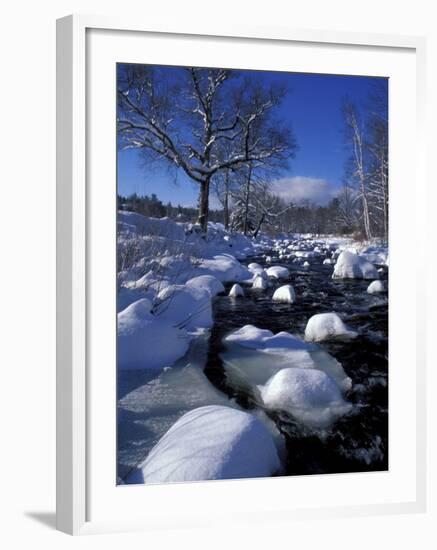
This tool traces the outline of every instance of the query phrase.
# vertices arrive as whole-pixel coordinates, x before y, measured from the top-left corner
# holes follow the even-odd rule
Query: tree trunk
[[[250,190],[252,167],[251,163],[250,165],[249,163],[248,175],[246,184],[245,201],[244,222],[243,227],[243,231],[244,235],[247,235],[248,227],[248,216],[249,208]]]
[[[208,178],[200,183],[199,199],[198,204],[199,209],[198,220],[198,224],[200,225],[202,233],[206,234],[208,226],[209,204],[209,193],[210,179]]]
[[[230,229],[229,228],[229,218],[230,220],[229,213],[229,170],[226,170],[225,181],[225,188],[224,203],[223,208],[224,206],[224,225],[226,230]]]
[[[261,228],[265,218],[265,214],[263,213],[261,216],[261,217],[253,234],[253,238],[256,239]]]

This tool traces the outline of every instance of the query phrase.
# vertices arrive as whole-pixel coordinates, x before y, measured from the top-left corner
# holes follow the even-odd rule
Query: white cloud
[[[338,190],[327,181],[323,179],[301,176],[296,176],[288,178],[284,178],[271,182],[270,186],[271,192],[288,202],[293,202],[297,204],[301,203],[306,200],[319,205],[326,205],[333,197],[337,195]]]

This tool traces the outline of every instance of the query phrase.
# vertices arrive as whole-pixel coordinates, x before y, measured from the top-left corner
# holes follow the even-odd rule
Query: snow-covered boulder
[[[314,368],[321,370],[333,378],[342,389],[347,390],[351,388],[351,380],[346,374],[341,364],[333,357],[316,345],[311,343],[307,343],[300,338],[287,332],[281,332],[274,334],[269,330],[258,328],[252,325],[246,325],[228,334],[223,340],[226,350],[220,354],[229,379],[246,390],[251,391],[257,397],[257,385],[264,385],[268,379],[282,369],[291,367]]]
[[[233,256],[229,254],[221,254],[209,259],[200,259],[196,268],[196,275],[212,275],[222,282],[238,282],[250,279],[253,274]]]
[[[323,261],[323,265],[332,265],[333,263],[332,259],[328,258],[327,258]]]
[[[272,299],[273,301],[293,304],[296,298],[295,292],[292,285],[288,284],[282,286],[275,290]]]
[[[191,339],[185,330],[173,326],[165,320],[157,318],[151,314],[152,303],[145,298],[130,305],[118,314],[117,361],[118,369],[159,369],[171,365],[186,353]]]
[[[187,281],[186,286],[192,288],[199,288],[208,291],[211,296],[215,296],[225,291],[223,284],[215,277],[211,275],[200,275],[202,276],[195,277]]]
[[[327,340],[349,340],[356,337],[357,333],[348,329],[338,314],[333,312],[329,313],[323,313],[314,315],[308,320],[305,331],[305,340],[311,342],[319,342]]]
[[[335,265],[332,279],[351,278],[376,279],[378,278],[378,273],[376,267],[364,258],[349,250],[343,250],[339,256]]]
[[[238,284],[234,284],[229,292],[229,296],[232,297],[239,297],[244,296],[244,292],[243,288],[239,285]]]
[[[289,277],[290,275],[289,271],[287,268],[280,266],[272,266],[266,270],[268,276],[277,279],[285,279]]]
[[[263,267],[258,263],[254,262],[248,264],[248,269],[253,273],[258,273],[259,271],[263,271]]]
[[[152,483],[267,477],[278,473],[282,468],[272,436],[263,423],[251,414],[227,407],[214,405],[197,408],[183,415],[158,442],[129,481],[139,483]]]
[[[338,386],[332,378],[320,370],[301,368],[284,368],[273,376],[261,390],[262,399],[266,407],[286,411],[304,423],[316,427],[326,427],[339,417],[349,411],[352,406],[345,402]]]
[[[371,294],[375,294],[385,292],[385,288],[384,283],[380,280],[376,280],[371,283],[370,284],[367,289],[367,293]]]
[[[158,304],[155,308],[155,314],[160,319],[165,320],[175,326],[181,326],[189,330],[200,328],[210,328],[213,323],[211,301],[211,296],[208,290],[198,287],[191,287],[183,285],[169,285],[157,294]]]
[[[269,284],[265,277],[259,274],[254,277],[252,285],[252,288],[264,290],[268,288],[268,284]]]
[[[309,267],[310,265],[308,261],[306,261],[303,263],[303,267]]]

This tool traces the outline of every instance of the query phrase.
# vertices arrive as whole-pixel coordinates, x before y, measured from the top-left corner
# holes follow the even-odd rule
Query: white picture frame
[[[90,306],[90,228],[96,213],[91,208],[89,181],[90,175],[87,122],[92,107],[88,85],[89,71],[87,33],[94,30],[112,33],[135,33],[135,37],[151,35],[162,40],[184,36],[213,37],[250,44],[254,41],[270,44],[314,44],[320,47],[335,45],[344,48],[359,48],[366,52],[372,50],[407,52],[414,57],[416,98],[414,123],[415,129],[416,154],[412,161],[416,194],[426,194],[424,170],[424,138],[425,40],[419,37],[329,32],[278,28],[257,28],[233,26],[229,28],[198,28],[194,22],[190,28],[178,28],[163,24],[158,26],[129,19],[74,15],[58,20],[57,25],[57,528],[70,534],[180,526],[188,521],[193,525],[205,525],[205,518],[182,515],[178,518],[176,510],[163,514],[158,502],[183,490],[175,487],[153,487],[150,497],[156,504],[156,514],[152,518],[143,512],[132,518],[100,517],[96,520],[89,515],[90,491],[94,469],[90,448],[89,412],[92,406],[90,363],[92,341],[89,330]],[[263,510],[255,505],[240,516],[234,514],[235,521],[280,518],[323,517],[425,511],[426,487],[425,436],[426,430],[424,313],[425,295],[419,279],[426,280],[422,273],[418,275],[412,307],[416,307],[415,336],[415,423],[414,468],[414,497],[383,502],[314,507],[288,505],[260,514]],[[205,483],[195,485],[196,494],[204,496],[213,484],[215,492],[226,493],[231,482]],[[240,491],[251,491],[256,480],[235,484]],[[416,232],[420,231],[420,216],[416,213]],[[185,498],[194,485],[186,484],[184,491]],[[419,250],[418,269],[425,269]],[[258,490],[268,490],[265,484],[256,486]],[[222,517],[230,520],[231,511]]]

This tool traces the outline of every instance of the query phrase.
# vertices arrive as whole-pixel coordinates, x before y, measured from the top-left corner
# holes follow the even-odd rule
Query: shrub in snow
[[[160,319],[165,320],[174,326],[182,327],[191,330],[199,328],[210,328],[213,324],[211,301],[211,295],[206,289],[197,287],[190,287],[183,285],[169,285],[157,294],[158,304],[155,308],[155,314]]]
[[[335,265],[332,277],[333,279],[342,278],[353,278],[374,279],[378,279],[378,273],[376,267],[364,258],[348,250],[344,250],[339,256]]]
[[[229,293],[230,298],[231,297],[235,297],[244,296],[244,292],[243,288],[239,285],[238,284],[234,284],[231,289]]]
[[[271,378],[261,390],[262,398],[266,407],[286,411],[304,423],[316,427],[325,427],[350,410],[350,405],[344,401],[338,385],[330,376],[317,369],[295,368],[287,368],[281,370]]]
[[[294,303],[296,297],[295,292],[291,284],[287,284],[289,285],[284,285],[275,290],[272,299],[273,301],[287,303]]]
[[[183,415],[158,442],[129,482],[152,483],[245,478],[250,477],[267,477],[279,472],[281,465],[273,439],[265,425],[252,414],[227,407],[214,405],[197,408]]]
[[[261,275],[256,275],[253,280],[252,287],[255,289],[260,289],[264,290],[267,289],[268,285],[268,280],[267,282],[266,278]]]
[[[211,275],[200,275],[202,276],[195,277],[187,281],[186,286],[192,288],[199,288],[208,291],[211,296],[215,296],[225,291],[223,284],[215,277]]]
[[[331,340],[335,339],[340,340],[348,340],[356,337],[357,333],[348,329],[339,316],[335,313],[322,313],[314,315],[310,318],[306,326],[305,333],[305,340],[311,342],[320,342],[326,340]]]
[[[267,275],[270,277],[277,279],[285,279],[289,277],[289,271],[287,268],[280,266],[272,266],[266,270]]]
[[[158,319],[150,313],[151,309],[151,302],[144,298],[132,304],[118,314],[117,363],[119,369],[157,369],[172,365],[176,360],[187,352],[190,341],[189,335],[183,330],[175,327],[163,320]]]
[[[367,289],[368,294],[373,294],[380,293],[385,291],[384,283],[379,280],[378,280],[371,282]]]

